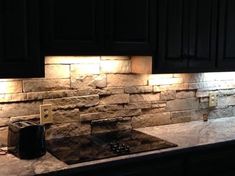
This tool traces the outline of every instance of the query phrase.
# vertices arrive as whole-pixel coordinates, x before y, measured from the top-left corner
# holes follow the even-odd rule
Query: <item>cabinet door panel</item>
[[[235,33],[234,35],[235,27],[235,1],[233,0],[220,0],[219,2],[220,12],[219,31],[218,50],[218,67],[223,70],[234,70],[235,66],[235,48],[234,50],[235,42]]]
[[[157,64],[156,70],[173,72],[181,69],[185,69],[187,66],[188,41],[188,24],[187,26],[188,18],[188,1],[180,0],[159,0],[159,4],[158,9],[159,13],[158,18],[158,40],[159,44],[158,45],[157,56],[154,60]]]
[[[53,54],[57,55],[62,54],[66,55],[87,53],[91,54],[101,48],[102,48],[103,22],[104,5],[103,0],[45,0],[43,6],[43,12],[44,16],[43,21],[45,21],[44,26],[44,44],[46,48],[46,54]]]
[[[154,0],[107,0],[106,17],[106,38],[107,40],[106,47],[114,53],[116,52],[130,54],[136,53],[143,54],[152,54],[155,47],[154,46],[155,37],[154,35],[156,27],[155,28],[156,22],[155,18],[156,16],[156,1]]]
[[[43,61],[41,57],[39,42],[39,0],[2,0],[0,3],[0,40],[0,77],[4,78],[27,77],[40,77],[44,75],[43,70]]]
[[[217,5],[216,0],[191,0],[190,3],[190,32],[189,55],[189,68],[193,68],[197,69],[204,68],[204,69],[215,68],[216,52],[216,31],[217,25],[216,27],[217,14],[216,10]]]

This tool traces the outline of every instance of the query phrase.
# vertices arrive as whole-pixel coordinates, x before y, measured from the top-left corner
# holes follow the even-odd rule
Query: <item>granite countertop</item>
[[[143,128],[137,129],[140,131],[166,140],[174,143],[178,145],[178,147],[135,154],[100,160],[81,163],[72,165],[68,165],[60,161],[48,153],[42,157],[37,159],[31,160],[21,160],[17,158],[10,154],[0,155],[0,175],[15,176],[26,176],[50,172],[55,171],[86,166],[118,160],[141,156],[166,152],[197,146],[233,140],[235,139],[235,117],[231,117],[227,118],[223,118],[210,120],[206,122],[200,121],[196,121],[192,122],[169,125]]]

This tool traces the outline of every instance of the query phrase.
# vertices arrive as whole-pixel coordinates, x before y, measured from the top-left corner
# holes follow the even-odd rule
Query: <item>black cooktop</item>
[[[47,149],[49,152],[60,160],[68,164],[73,164],[88,161],[124,155],[154,150],[163,149],[172,147],[176,147],[177,145],[161,139],[143,133],[138,131],[132,130],[126,130],[124,131],[117,131],[113,132],[103,133],[92,135],[88,135],[73,137],[69,137],[57,139],[49,140],[47,142]]]

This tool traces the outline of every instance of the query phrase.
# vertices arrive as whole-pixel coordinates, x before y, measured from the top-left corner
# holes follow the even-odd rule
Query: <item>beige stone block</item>
[[[81,124],[77,122],[72,122],[74,123],[70,123],[58,124],[52,125],[47,129],[46,130],[46,139],[48,140],[58,138],[69,137],[82,135],[86,134],[90,134],[91,132],[91,128],[89,124]]]
[[[114,111],[100,112],[84,114],[80,114],[80,118],[81,122],[89,122],[93,120],[104,119],[110,118],[125,117],[129,117],[136,116],[141,114],[141,109],[122,109],[124,110]]]
[[[21,80],[18,80],[14,81],[0,81],[0,94],[11,93],[18,93],[22,92],[23,84],[22,86],[22,82]]]
[[[217,96],[227,96],[234,95],[235,93],[235,89],[226,89],[228,90],[224,89],[226,90],[218,90],[217,94],[219,95]],[[209,93],[208,92],[208,94],[209,94]]]
[[[108,87],[103,89],[97,94],[101,95],[105,95],[120,94],[124,94],[124,88],[114,87]]]
[[[203,120],[203,115],[207,115],[207,117],[210,111],[209,109],[201,109],[199,110],[193,110],[191,114],[191,121]]]
[[[45,99],[43,102],[43,104],[52,104],[53,108],[53,110],[62,109],[73,109],[83,107],[87,107],[94,106],[99,104],[99,96],[97,95],[89,95],[85,96],[69,97],[62,98],[52,99]]]
[[[17,102],[26,101],[27,99],[27,94],[23,93],[14,93],[12,94],[0,94],[0,103],[9,102]]]
[[[92,64],[96,63],[99,64],[100,60],[100,56],[46,56],[45,59],[45,64]]]
[[[156,94],[136,94],[130,95],[130,101],[131,103],[135,102],[133,103],[138,102],[153,102],[153,103],[160,100],[160,94],[158,93]]]
[[[130,60],[102,60],[100,64],[101,72],[102,73],[131,73],[131,64]]]
[[[234,116],[234,108],[232,106],[228,106],[230,107],[215,109],[210,111],[208,117],[209,119],[222,118],[226,117],[230,117]]]
[[[164,101],[160,102],[159,102],[152,104],[152,108],[162,108],[166,107],[166,102]]]
[[[107,77],[107,83],[109,87],[121,87],[134,86],[138,86],[147,85],[147,81],[148,77],[147,75],[140,75],[130,74],[126,75],[122,74],[108,74]]]
[[[16,116],[30,115],[35,114],[39,114],[39,106],[42,104],[41,101],[36,101],[34,102],[28,102],[12,103],[0,104],[0,118],[8,118]]]
[[[185,74],[174,74],[174,76],[172,77],[178,78],[182,78],[184,83],[194,83],[203,82],[204,80],[204,74],[202,73],[189,73]]]
[[[198,98],[205,97],[209,97],[209,95],[211,91],[202,91],[198,90],[196,93],[196,97],[200,97]]]
[[[101,56],[101,60],[130,60],[130,57],[128,56]]]
[[[131,118],[127,117],[124,118],[120,117],[119,118],[103,119],[99,120],[95,120],[91,122],[91,128],[92,134],[99,133],[109,132],[113,131],[122,130],[128,130],[132,129],[131,122]]]
[[[149,83],[147,84],[152,85],[165,85],[178,84],[183,83],[183,79],[181,78],[163,78],[155,79],[151,78],[153,79],[149,79]]]
[[[152,73],[152,57],[150,56],[132,56],[131,59],[131,64],[132,62],[131,67],[132,73],[150,74]]]
[[[125,105],[124,104],[124,109],[142,109],[151,108],[152,106],[152,104],[150,103],[137,102],[135,103],[129,103]]]
[[[156,107],[158,108],[153,108],[149,109],[151,108],[147,109],[142,109],[142,114],[153,114],[162,112],[166,112],[166,107]]]
[[[165,85],[157,86],[153,86],[153,91],[155,92],[159,92],[169,90],[188,90],[189,86],[188,88],[188,83],[182,83],[184,84],[179,84]]]
[[[8,126],[9,120],[9,118],[0,118],[0,127],[3,127]]]
[[[163,112],[165,113],[148,114],[137,116],[132,118],[132,127],[135,128],[147,127],[154,126],[164,125],[169,124],[171,123],[170,114],[169,112]]]
[[[72,78],[71,81],[71,87],[74,88],[78,89],[82,89],[93,88],[91,89],[100,88],[105,88],[107,85],[107,80],[106,75],[83,75],[85,76],[80,76],[75,79]]]
[[[181,118],[185,118],[186,117],[190,119],[192,115],[192,111],[188,110],[189,111],[177,111],[171,112],[171,119]]]
[[[80,114],[79,109],[69,109],[67,110],[57,110],[52,112],[53,120],[53,124],[64,123],[75,122],[79,122],[80,120]]]
[[[5,147],[7,146],[8,132],[8,127],[2,127],[4,128],[0,128],[0,146]]]
[[[160,100],[165,100],[163,101],[168,100],[172,100],[176,98],[176,91],[172,90],[168,90],[166,91],[162,91],[160,95]]]
[[[125,90],[125,93],[133,94],[136,93],[151,93],[153,91],[153,87],[151,86],[132,86],[130,87],[125,87],[124,92]]]
[[[112,104],[122,104],[129,103],[129,94],[116,94],[108,96],[107,96],[100,99],[100,104],[107,104],[105,105],[109,104],[107,105]]]
[[[97,106],[85,108],[82,108],[81,111],[82,114],[87,113],[91,113],[102,112],[117,111],[121,110],[123,109],[123,105],[99,105]]]
[[[93,63],[95,64],[89,63],[90,64],[85,63],[83,64],[72,64],[71,67],[71,77],[74,78],[78,77],[80,75],[87,75],[100,74],[100,64],[98,63]]]
[[[189,98],[195,97],[195,93],[196,95],[195,91],[180,91],[176,93],[176,98],[180,99]]]
[[[232,96],[228,96],[218,97],[218,102],[217,106],[221,108],[229,106],[234,106],[235,104],[235,95],[230,95]]]
[[[34,92],[45,91],[54,90],[69,89],[70,87],[70,79],[28,79],[23,81],[24,88],[24,92]]]
[[[167,110],[172,111],[188,110],[198,109],[199,107],[199,100],[196,98],[190,98],[188,99],[178,99],[172,100],[167,102]]]
[[[45,78],[70,78],[70,66],[68,65],[45,65]]]
[[[12,117],[10,118],[10,122],[26,121],[30,121],[38,123],[40,122],[40,114],[32,114],[34,115],[30,115],[18,116]]]

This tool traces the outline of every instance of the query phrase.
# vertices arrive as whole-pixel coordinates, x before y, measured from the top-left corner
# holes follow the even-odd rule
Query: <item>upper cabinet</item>
[[[216,52],[217,18],[217,0],[158,0],[158,45],[154,62],[154,72],[190,72],[209,71],[215,69],[216,63]]]
[[[44,0],[42,13],[44,44],[46,55],[97,55],[101,54],[106,55],[119,55],[138,54],[149,55],[153,54],[155,37],[154,34],[156,31],[155,23],[156,25],[156,14],[156,0],[68,0]]]
[[[43,68],[43,61],[40,53],[39,16],[39,0],[1,0],[0,3],[0,78],[8,78],[31,77],[40,77],[44,75]]]
[[[220,70],[231,70],[235,71],[235,1],[233,0],[219,0],[220,14],[219,19],[218,46],[218,66]]]

